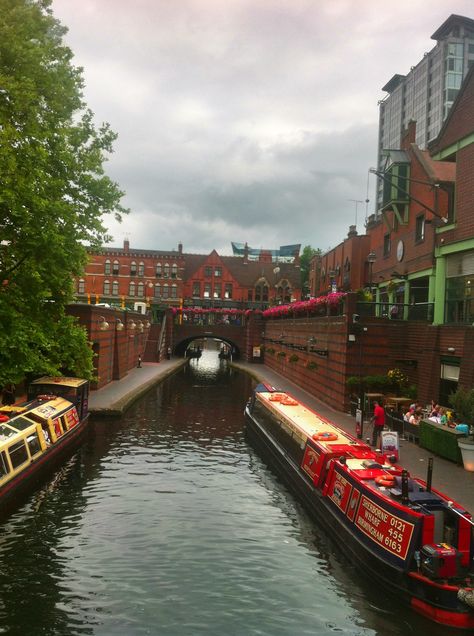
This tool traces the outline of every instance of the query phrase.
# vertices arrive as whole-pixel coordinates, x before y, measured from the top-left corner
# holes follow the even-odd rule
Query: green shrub
[[[310,370],[314,370],[317,369],[318,366],[316,362],[312,361],[308,361],[306,364],[306,368]]]
[[[277,357],[283,358],[286,357],[286,352],[282,351],[280,351],[277,353]]]
[[[299,360],[299,356],[295,354],[292,354],[289,358],[289,362],[291,363],[295,363]]]

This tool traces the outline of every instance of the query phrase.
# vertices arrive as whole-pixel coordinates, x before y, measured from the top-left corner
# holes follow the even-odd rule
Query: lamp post
[[[275,306],[277,303],[277,299],[278,291],[277,287],[278,281],[278,276],[280,272],[280,268],[278,265],[273,269],[273,273],[275,277]],[[281,304],[281,298],[280,301],[278,304]]]
[[[375,252],[371,251],[367,256],[367,260],[369,264],[369,288],[371,294],[372,292],[373,270],[373,264],[374,264],[376,260],[376,256]]]

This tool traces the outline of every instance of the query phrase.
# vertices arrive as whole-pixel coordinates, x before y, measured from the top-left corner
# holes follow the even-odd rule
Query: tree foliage
[[[83,101],[82,69],[72,65],[72,51],[62,42],[66,30],[52,14],[50,0],[0,0],[0,382],[17,381],[29,374],[68,372],[90,377],[92,370],[92,354],[85,331],[64,310],[73,297],[73,277],[82,273],[86,260],[85,245],[97,246],[109,240],[101,218],[111,212],[119,219],[126,210],[119,204],[123,194],[104,172],[103,165],[116,137],[107,124],[95,128],[92,114]]]
[[[321,250],[314,248],[307,244],[303,249],[300,259],[301,285],[303,292],[309,291],[309,279],[310,263],[313,256],[321,254]]]

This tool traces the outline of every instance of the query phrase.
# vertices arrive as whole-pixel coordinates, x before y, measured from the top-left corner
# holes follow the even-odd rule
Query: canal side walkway
[[[434,463],[432,484],[434,488],[447,494],[474,515],[474,473],[468,471],[451,461],[441,458],[422,448],[416,443],[400,439],[400,464],[413,475],[426,479],[426,475],[429,457],[433,457]],[[289,393],[297,399],[333,422],[342,429],[355,436],[355,417],[334,409],[290,381],[262,364],[252,364],[239,361],[231,363],[233,367],[249,374],[258,382],[265,382],[281,390]],[[370,424],[364,431],[363,438],[371,438],[372,428]]]
[[[120,416],[136,401],[153,387],[174,373],[187,364],[188,359],[182,358],[177,358],[156,363],[149,363],[143,362],[140,368],[131,369],[124,378],[111,382],[99,390],[89,392],[89,411],[96,416]]]

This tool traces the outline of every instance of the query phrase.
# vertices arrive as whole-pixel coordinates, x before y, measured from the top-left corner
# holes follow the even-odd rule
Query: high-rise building
[[[474,19],[452,14],[430,37],[437,42],[432,50],[424,54],[423,58],[405,75],[395,74],[382,89],[388,94],[379,104],[379,131],[377,168],[382,171],[384,162],[383,151],[390,149],[400,149],[402,131],[406,129],[410,120],[416,121],[416,144],[423,149],[437,136],[453,102],[459,91],[463,79],[474,62]],[[383,181],[379,180],[377,195],[377,211],[382,200]]]

